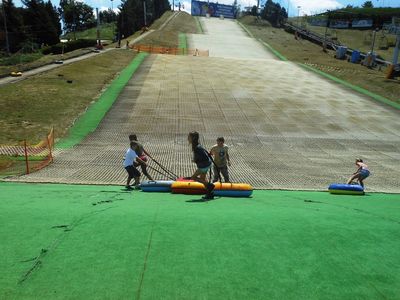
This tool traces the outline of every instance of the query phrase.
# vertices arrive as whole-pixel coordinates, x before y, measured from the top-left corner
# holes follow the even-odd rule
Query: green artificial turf
[[[57,143],[56,148],[71,148],[81,142],[87,135],[95,130],[105,115],[111,107],[119,95],[122,90],[148,54],[143,52],[138,54],[126,68],[122,70],[118,77],[114,80],[106,90],[94,104],[90,106],[86,112],[81,116],[69,131],[68,136]]]
[[[396,299],[400,293],[400,213],[400,194],[369,194],[365,196],[343,196],[319,192],[255,191],[251,199],[220,198],[209,202],[199,202],[199,196],[165,194],[161,193],[126,192],[119,186],[96,186],[0,183],[0,249],[2,256],[0,263],[0,299]]]

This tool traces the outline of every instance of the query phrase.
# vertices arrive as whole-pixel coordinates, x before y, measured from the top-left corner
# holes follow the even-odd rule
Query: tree
[[[362,8],[373,8],[374,7],[372,1],[366,1],[362,6]]]
[[[107,10],[101,11],[99,14],[100,19],[102,23],[110,23],[115,22],[117,18],[117,14],[112,10],[110,8]]]
[[[96,26],[96,22],[93,13],[93,8],[90,6],[82,2],[74,0],[61,0],[60,5],[59,12],[63,21],[64,25],[64,29],[68,32],[74,32],[72,31],[82,30]]]
[[[288,16],[286,11],[279,3],[275,3],[271,0],[267,0],[263,10],[261,12],[261,16],[262,18],[267,20],[274,26],[280,26]]]
[[[0,32],[1,36],[0,38],[1,44],[5,46],[5,38],[6,40],[5,34],[3,8],[4,4],[4,10],[6,17],[6,21],[8,36],[10,51],[15,52],[19,50],[21,45],[26,37],[23,26],[22,8],[16,8],[12,0],[3,0],[1,6],[0,13]]]
[[[132,34],[136,31],[141,29],[145,25],[144,18],[144,13],[143,0],[123,0],[119,8],[120,12],[117,18],[117,27],[118,35],[121,39],[122,36],[128,36]],[[170,10],[170,5],[168,0],[146,0],[146,17],[147,25],[151,24],[154,20],[160,17],[166,11]]]
[[[257,16],[258,14],[258,10],[256,5],[254,5],[253,7],[252,5],[251,12],[252,17],[253,16]]]
[[[23,4],[27,7],[23,10],[23,14],[24,25],[29,36],[33,41],[39,45],[44,44],[51,45],[59,43],[60,26],[57,14],[54,7],[51,4],[51,2],[45,3],[41,0],[23,0]]]

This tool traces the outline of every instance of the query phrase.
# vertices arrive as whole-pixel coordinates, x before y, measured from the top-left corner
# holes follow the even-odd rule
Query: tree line
[[[257,7],[258,6],[253,6],[251,10],[251,15],[258,16],[270,22],[272,26],[276,26],[277,27],[281,26],[285,22],[288,17],[288,15],[286,9],[279,4],[281,3],[276,3],[271,0],[267,0],[263,8],[262,8],[260,14]]]
[[[12,54],[19,51],[28,52],[32,52],[45,45],[54,45],[60,42],[60,37],[63,32],[66,33],[84,30],[96,26],[96,19],[94,15],[94,8],[78,0],[61,0],[58,7],[54,6],[49,0],[22,0],[24,7],[16,7],[13,0],[2,0],[0,7],[0,52],[9,50]],[[101,23],[109,23],[116,22],[116,37],[121,37],[130,35],[141,28],[150,24],[156,19],[160,17],[165,11],[170,10],[170,5],[168,0],[123,0],[118,13],[110,9],[100,12],[99,16]]]

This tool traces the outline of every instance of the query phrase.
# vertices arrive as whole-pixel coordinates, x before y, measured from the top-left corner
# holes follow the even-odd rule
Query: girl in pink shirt
[[[363,180],[367,178],[370,174],[370,171],[368,170],[368,166],[364,163],[362,159],[356,159],[355,165],[356,164],[358,168],[356,172],[350,177],[347,183],[347,184],[351,184],[352,181],[356,179],[362,187],[364,187]]]

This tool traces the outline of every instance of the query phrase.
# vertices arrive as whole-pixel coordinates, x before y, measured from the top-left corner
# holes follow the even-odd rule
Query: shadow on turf
[[[214,201],[220,198],[221,197],[215,197],[214,199],[210,200],[205,200],[201,198],[199,199],[195,199],[187,200],[184,202],[191,203],[206,203],[212,201]]]

